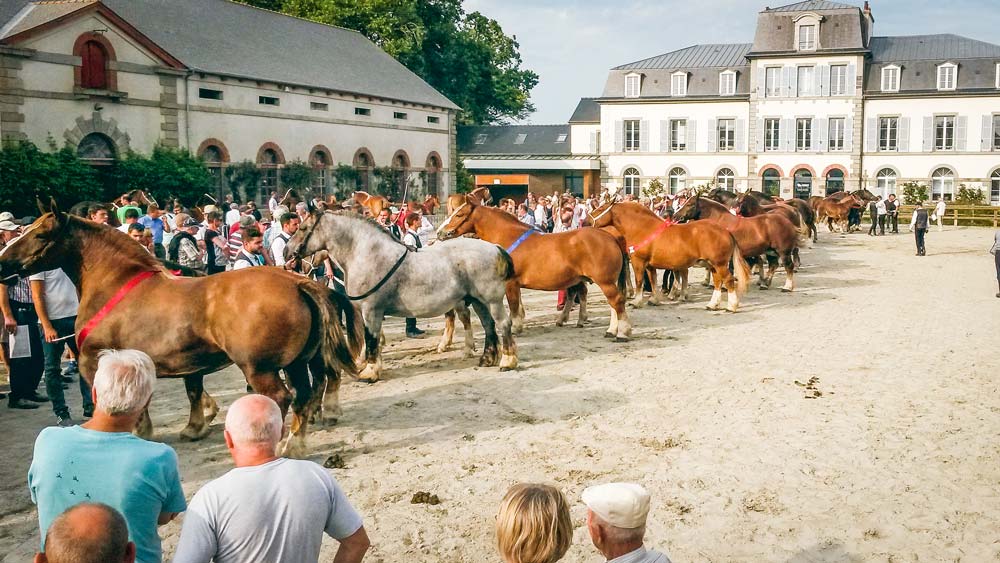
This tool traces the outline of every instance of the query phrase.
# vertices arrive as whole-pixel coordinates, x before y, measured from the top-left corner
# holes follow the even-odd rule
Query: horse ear
[[[39,197],[36,197],[36,203],[39,210],[41,214],[49,213],[50,209],[50,203],[46,203],[44,200]]]

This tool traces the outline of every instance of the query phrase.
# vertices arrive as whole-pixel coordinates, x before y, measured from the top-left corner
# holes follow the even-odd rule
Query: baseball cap
[[[13,221],[8,219],[0,219],[0,230],[5,231],[13,231],[15,230],[20,226]]]
[[[200,226],[199,222],[192,217],[188,217],[182,222],[181,228],[199,227]]]
[[[631,483],[609,483],[590,487],[583,491],[582,496],[583,501],[592,511],[609,524],[618,528],[629,529],[639,528],[645,525],[649,509],[650,497],[649,493],[640,485]]]

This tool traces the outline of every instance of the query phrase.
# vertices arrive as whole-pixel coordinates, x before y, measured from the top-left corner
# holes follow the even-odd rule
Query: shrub
[[[664,195],[665,193],[665,189],[664,185],[659,178],[654,178],[646,185],[641,188],[641,195],[648,198],[652,198]]]
[[[986,202],[986,197],[982,189],[970,189],[964,184],[960,184],[958,193],[955,200],[957,204],[968,205],[984,205]]]
[[[157,145],[149,156],[133,152],[129,152],[114,165],[113,171],[116,193],[104,195],[106,200],[113,199],[122,193],[142,188],[155,199],[162,202],[175,198],[180,200],[184,205],[191,206],[205,193],[214,191],[215,181],[200,158],[194,157],[188,150]]]
[[[301,191],[311,187],[313,180],[314,172],[312,167],[300,160],[296,159],[288,163],[280,170],[281,184],[282,190],[293,189]]]
[[[95,169],[78,158],[74,149],[67,146],[57,150],[54,141],[49,141],[51,152],[44,152],[31,142],[19,141],[4,143],[0,150],[0,210],[10,212],[19,217],[38,214],[36,198],[46,200],[53,196],[64,211],[82,201],[98,201],[102,199],[102,189]]]
[[[259,189],[259,184],[262,174],[254,162],[248,160],[229,165],[225,170],[225,177],[233,196],[236,201],[241,202],[251,200],[255,198]]]
[[[903,184],[903,203],[907,205],[914,205],[928,200],[928,189],[926,185],[911,181]]]

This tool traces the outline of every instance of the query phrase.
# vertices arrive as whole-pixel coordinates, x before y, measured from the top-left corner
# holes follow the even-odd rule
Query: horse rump
[[[351,301],[344,296],[311,280],[304,279],[297,282],[299,291],[317,316],[318,327],[322,334],[320,348],[326,369],[334,373],[342,372],[355,377],[359,372],[357,360],[361,353],[364,336],[364,325],[360,314]],[[344,325],[340,324],[343,316]]]

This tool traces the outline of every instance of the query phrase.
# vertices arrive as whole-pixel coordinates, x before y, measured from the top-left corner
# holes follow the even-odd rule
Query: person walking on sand
[[[929,226],[929,220],[927,211],[923,206],[922,202],[918,202],[916,208],[913,212],[910,224],[910,231],[914,233],[917,253],[916,256],[926,256],[925,240],[925,236]]]
[[[943,218],[945,214],[946,210],[946,204],[942,196],[942,198],[936,205],[934,212],[934,218],[936,218],[937,226],[939,232],[943,231]]]
[[[998,292],[995,297],[1000,298],[1000,229],[995,234],[995,240],[990,252],[994,256],[998,285]]]

